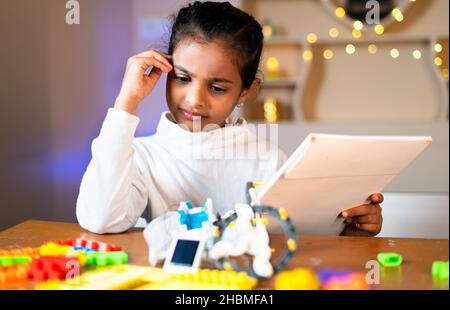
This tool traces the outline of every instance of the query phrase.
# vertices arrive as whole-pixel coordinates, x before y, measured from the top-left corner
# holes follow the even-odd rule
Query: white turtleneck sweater
[[[222,214],[233,208],[236,202],[245,202],[245,187],[247,181],[267,181],[278,169],[286,159],[284,153],[272,144],[261,144],[262,140],[249,129],[245,122],[208,131],[192,132],[184,129],[174,122],[171,114],[167,112],[162,114],[156,133],[152,136],[137,138],[133,137],[140,118],[121,110],[110,108],[105,119],[99,135],[92,143],[92,158],[82,180],[76,208],[77,219],[82,227],[96,233],[114,233],[121,232],[133,227],[146,208],[150,208],[152,217],[156,217],[169,210],[176,208],[181,201],[189,200],[195,205],[201,205],[208,197],[212,198],[215,211]],[[248,152],[258,146],[262,152]]]

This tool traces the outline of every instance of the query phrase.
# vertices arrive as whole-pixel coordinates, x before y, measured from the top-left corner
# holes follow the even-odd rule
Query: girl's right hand
[[[171,57],[162,53],[153,50],[149,50],[131,57],[127,61],[126,69],[122,83],[121,89],[115,103],[114,107],[128,112],[134,114],[139,104],[145,97],[149,95],[161,76],[162,72],[170,72],[173,68],[170,62]],[[153,67],[148,75],[144,73],[149,67]]]

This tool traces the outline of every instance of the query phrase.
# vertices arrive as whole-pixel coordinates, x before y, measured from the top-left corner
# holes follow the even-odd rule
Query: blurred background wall
[[[90,159],[91,140],[97,136],[107,109],[112,106],[120,86],[127,57],[149,48],[164,48],[168,38],[167,17],[188,2],[179,0],[158,1],[154,0],[79,0],[81,11],[80,25],[68,25],[65,21],[66,11],[64,0],[6,0],[0,2],[0,151],[0,230],[28,219],[75,221],[75,204],[81,178]],[[370,126],[363,122],[338,122],[327,119],[315,121],[306,104],[300,109],[310,118],[293,122],[280,121],[280,147],[290,154],[310,131],[363,134],[432,135],[435,143],[422,157],[388,188],[387,199],[384,205],[385,219],[382,235],[389,236],[439,237],[448,238],[448,119],[407,122],[400,124],[374,120]],[[448,41],[448,0],[416,0],[431,3],[417,17],[417,22],[411,21],[403,31],[413,36],[428,31],[446,35]],[[232,2],[262,19],[266,9],[273,5],[281,11],[272,10],[274,22],[283,12],[283,7],[305,5],[304,15],[313,17],[319,1],[313,0],[272,0],[242,0]],[[149,98],[145,99],[138,112],[141,121],[137,135],[148,135],[154,132],[162,111],[166,109],[164,85],[163,80]],[[286,15],[286,29],[295,29],[294,34],[301,37],[313,30],[320,36],[329,30],[323,18],[290,19]],[[348,90],[326,90],[321,102],[328,102],[326,97],[343,96]],[[345,26],[335,23],[342,33]],[[399,32],[394,25],[393,32]],[[301,58],[301,52],[294,57]],[[403,83],[397,80],[392,83]]]

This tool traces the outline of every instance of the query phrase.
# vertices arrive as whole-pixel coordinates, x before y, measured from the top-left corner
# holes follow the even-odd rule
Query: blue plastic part
[[[78,247],[74,247],[76,246],[72,247],[74,251],[75,250],[79,250],[82,251],[86,253],[93,252],[97,252],[97,250],[89,249],[90,248]]]
[[[188,209],[193,209],[193,206],[191,202],[190,201],[186,201],[186,206],[187,204]]]
[[[180,224],[182,225],[186,225],[188,230],[194,229],[201,228],[204,221],[208,222],[209,218],[206,207],[200,207],[202,208],[200,212],[194,213],[189,213],[184,210],[177,210],[180,215]],[[192,209],[188,210],[191,211]]]

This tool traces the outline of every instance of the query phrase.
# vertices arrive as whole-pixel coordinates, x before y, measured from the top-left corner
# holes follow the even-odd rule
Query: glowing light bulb
[[[360,30],[354,29],[353,28],[352,33],[353,37],[358,39],[359,38],[361,37],[362,33]]]
[[[303,53],[303,59],[306,61],[311,61],[313,58],[313,52],[310,50],[305,50]]]
[[[339,33],[339,30],[338,29],[333,27],[334,28],[330,28],[329,32],[329,36],[333,38],[334,38],[338,37]]]
[[[399,8],[394,8],[391,12],[392,15],[396,21],[401,22],[402,22],[404,18],[403,14]]]
[[[277,102],[276,98],[272,97],[267,97],[264,101],[263,107],[264,109],[264,116],[267,122],[273,123],[272,122],[277,122],[278,116]]]
[[[269,80],[273,80],[278,78],[279,76],[279,71],[280,65],[278,59],[275,57],[272,56],[268,58],[266,64],[267,72],[267,76]]]
[[[344,17],[346,13],[344,8],[340,7],[338,7],[337,9],[336,7],[335,14],[336,16],[340,18]]]
[[[345,47],[347,48],[345,49],[347,53],[348,54],[350,55],[355,53],[356,49],[354,45],[353,44],[349,44]]]
[[[263,35],[266,38],[270,38],[272,36],[273,32],[273,31],[272,27],[271,27],[267,25],[263,26],[263,31],[262,29]]]
[[[313,33],[309,33],[307,36],[307,41],[312,44],[316,42],[317,42],[317,35]]]
[[[363,29],[363,23],[360,21],[358,20],[353,23],[353,28],[360,31]]]
[[[368,52],[371,54],[375,54],[377,51],[377,46],[374,44],[370,44],[368,47]]]
[[[442,64],[443,62],[441,57],[436,57],[434,60],[435,65],[438,66],[442,66]]]
[[[376,25],[374,28],[374,32],[378,35],[382,35],[384,32],[384,26],[380,24]]]
[[[418,50],[414,50],[413,53],[413,57],[418,60],[419,59],[421,59],[422,55],[422,53]]]
[[[443,77],[448,79],[449,77],[449,70],[450,69],[446,68],[442,70],[442,73]]]
[[[329,60],[333,58],[334,54],[330,49],[326,49],[323,53],[323,57],[327,60]]]
[[[279,62],[277,58],[275,57],[269,57],[267,61],[267,67],[268,71],[278,71],[279,69]]]
[[[435,52],[439,53],[442,52],[443,48],[441,44],[437,43],[434,45],[434,48]]]
[[[395,48],[394,48],[390,50],[390,53],[391,57],[395,59],[399,57],[400,55],[399,50]]]

